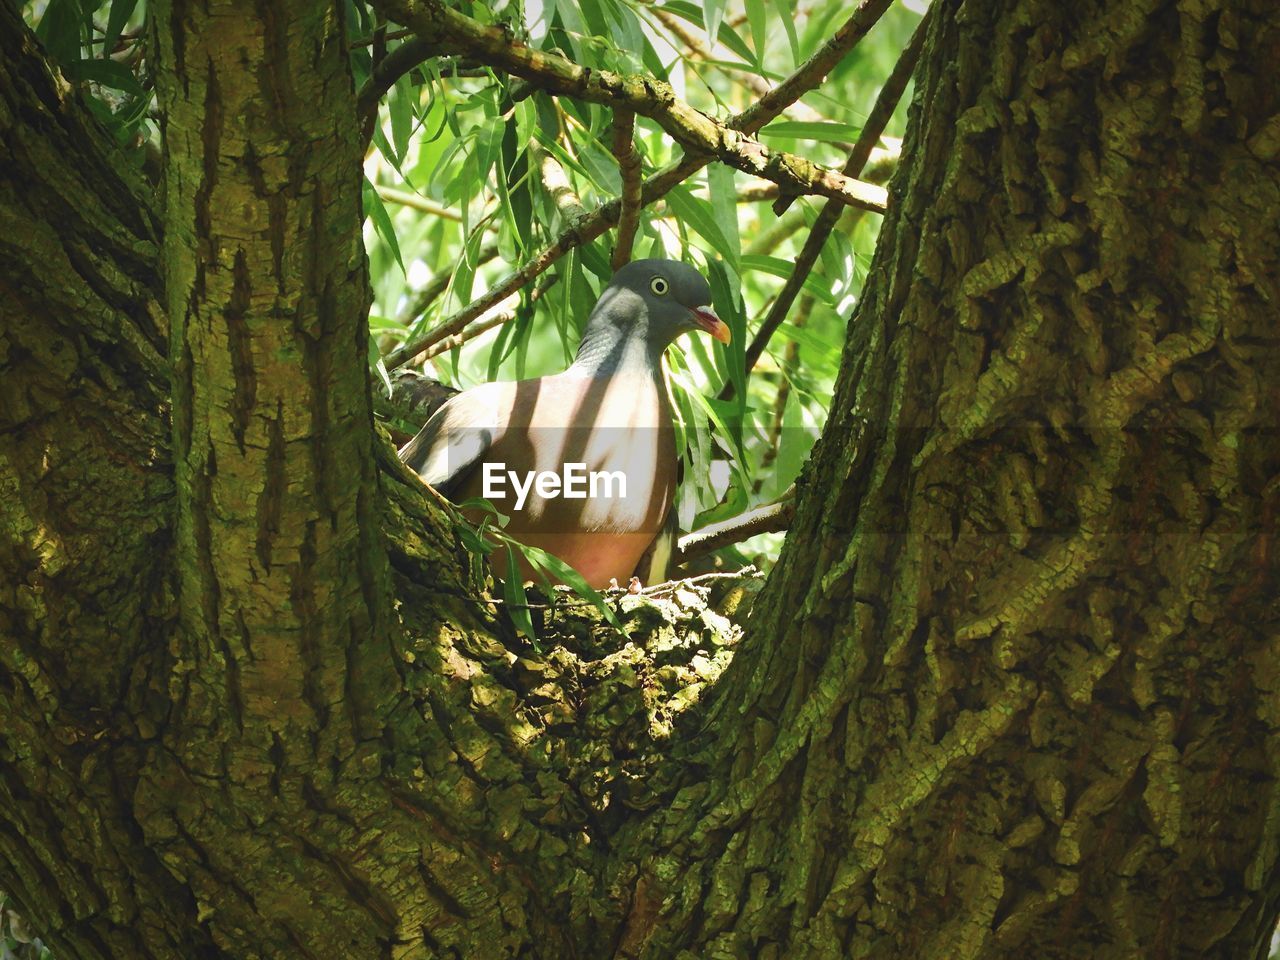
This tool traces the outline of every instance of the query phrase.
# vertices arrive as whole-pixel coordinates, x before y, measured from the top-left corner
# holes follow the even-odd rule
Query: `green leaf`
[[[678,418],[677,455],[689,465],[684,477],[705,475],[710,469],[711,445],[707,416],[698,415],[688,394],[687,382],[676,378],[673,373],[671,384],[671,393]],[[714,502],[712,489],[706,484],[682,482],[678,491],[677,512],[680,529],[690,529],[704,499],[709,503]],[[683,363],[682,357],[672,363]]]
[[[724,0],[704,0],[702,7],[704,27],[707,37],[717,37],[726,5]]]
[[[456,175],[460,172],[455,165],[455,159],[458,154],[464,154],[470,139],[470,135],[460,138],[449,140],[440,153],[432,170],[428,184],[428,191],[435,199],[455,200],[458,193],[457,186],[461,178]],[[445,109],[445,118],[452,118],[452,111]],[[375,125],[375,142],[378,142],[379,130]]]
[[[741,265],[745,272],[763,272],[786,280],[796,271],[794,262],[771,256],[748,254],[741,257]],[[836,302],[831,290],[811,273],[803,281],[803,290],[825,303],[834,306]]]
[[[521,379],[524,366],[525,353],[527,353],[530,329],[532,324],[532,310],[518,309],[516,317],[511,321],[502,325],[498,335],[490,349],[489,365],[486,379],[492,381],[497,379],[500,366],[519,348],[523,351],[517,361],[518,371],[515,378]]]
[[[578,6],[585,21],[590,34],[601,37],[606,37],[610,36],[609,22],[599,0],[579,0]]]
[[[400,159],[391,143],[387,139],[380,122],[374,122],[372,139],[380,153],[392,166],[403,179],[408,179],[401,166]]]
[[[725,499],[698,515],[691,528],[696,530],[708,525],[740,515],[747,509],[748,503],[745,491],[737,485],[730,485],[725,494]]]
[[[780,495],[797,477],[814,444],[816,437],[816,429],[806,429],[803,418],[803,412],[795,392],[790,392],[787,397],[783,415],[777,455],[774,464],[774,474],[772,478],[775,488],[774,496]]]
[[[105,31],[102,57],[109,58],[115,47],[136,6],[137,0],[111,0],[111,6]]]
[[[610,39],[615,50],[621,53],[629,66],[633,69],[639,65],[639,57],[645,41],[640,22],[635,13],[630,9],[616,0],[603,0],[603,4],[609,23],[609,30],[605,35]]]
[[[746,0],[745,5],[755,53],[755,64],[762,69],[767,46],[768,35],[766,14],[763,0]]]
[[[856,140],[862,128],[852,124],[832,121],[820,122],[776,121],[760,130],[761,136],[777,139],[796,140],[811,140],[840,143],[850,143]]]
[[[822,354],[839,354],[839,346],[822,337],[806,327],[800,327],[785,321],[779,326],[777,333],[782,336],[793,341],[805,349],[812,350]]]
[[[471,555],[482,558],[487,556],[495,549],[493,545],[484,540],[476,530],[464,523],[459,523],[456,529],[464,547]]]
[[[731,464],[745,487],[747,479],[743,469],[743,452],[740,444],[741,428],[740,421],[735,425],[736,429],[732,429],[721,410],[728,412],[730,408],[737,408],[734,404],[727,405],[721,402],[707,398],[687,376],[687,366],[682,373],[678,368],[679,363],[673,363],[671,367],[672,380],[684,388],[689,397],[717,429],[718,435],[734,445],[734,458]]]
[[[417,98],[416,90],[411,84],[409,77],[406,73],[398,78],[387,101],[387,106],[392,133],[391,146],[397,168],[403,163],[415,120],[414,102]]]
[[[510,519],[509,515],[500,512],[492,502],[482,497],[474,497],[463,500],[455,505],[459,510],[478,510],[492,515],[499,527],[505,526]],[[491,545],[487,545],[484,552],[488,552],[493,549]]]
[[[146,92],[134,74],[127,66],[114,60],[94,59],[87,59],[63,64],[62,73],[70,80],[78,82],[90,82],[123,91],[135,97],[145,97]]]
[[[503,176],[498,177],[499,192],[505,207],[508,222],[513,229],[519,250],[525,250],[533,244],[533,206],[528,144],[533,111],[526,102],[516,106],[513,121],[505,124],[501,148]]]
[[[611,625],[625,635],[626,631],[613,610],[600,593],[589,585],[578,571],[559,558],[539,548],[526,544],[517,545],[531,563],[545,570],[566,585],[577,595],[593,604]]]
[[[539,650],[528,604],[527,597],[519,570],[514,541],[509,541],[506,546],[507,558],[507,573],[503,583],[503,597],[510,616],[517,629],[532,641],[535,650]]]
[[[477,224],[468,236],[463,249],[463,253],[455,270],[452,283],[453,295],[459,304],[465,304],[471,301],[475,272],[479,264],[479,252],[484,236],[484,222]]]
[[[734,248],[719,226],[708,202],[694,196],[684,186],[676,186],[669,193],[667,199],[671,208],[678,218],[686,223],[704,238],[720,256],[731,262],[736,259]]]
[[[398,320],[377,315],[371,313],[368,318],[370,332],[378,336],[388,336],[403,340],[408,336],[408,330]]]
[[[611,278],[613,271],[609,260],[607,247],[605,242],[599,240],[580,248],[580,263],[600,280],[606,284]]]
[[[64,65],[80,60],[82,31],[86,19],[78,0],[50,0],[34,32],[36,36],[54,58]]]
[[[376,232],[384,241],[392,252],[403,274],[407,273],[400,251],[393,224],[384,204],[373,183],[365,177],[362,193],[364,209],[372,221]]]
[[[362,37],[367,38],[372,29],[372,21],[368,10],[365,4],[356,0],[347,0],[346,9],[346,17],[349,31],[353,37]]]
[[[375,338],[371,336],[368,340],[368,361],[382,381],[387,393],[387,397],[391,397],[393,393],[393,386],[384,362],[379,352]]]
[[[719,28],[718,41],[741,58],[745,63],[756,64],[755,54],[731,25],[722,22]],[[686,0],[670,0],[661,5],[661,9],[668,11],[697,26],[704,26],[704,15],[701,7]]]
[[[500,160],[505,129],[507,125],[498,116],[486,121],[480,127],[475,149],[477,168],[473,175],[477,185],[486,185],[490,172]]]
[[[779,18],[783,24],[788,39],[793,65],[799,64],[802,59],[799,42],[794,22],[794,13],[792,5],[786,0],[773,0],[773,4]]]
[[[707,171],[708,186],[712,216],[729,246],[730,254],[727,258],[736,273],[740,271],[741,244],[738,229],[737,196],[735,182],[735,171],[726,165],[717,163],[710,166]]]
[[[709,280],[713,295],[713,301],[719,315],[730,326],[731,340],[724,350],[728,378],[735,388],[735,413],[731,416],[735,439],[740,445],[742,415],[745,409],[746,395],[746,376],[745,365],[746,331],[742,308],[739,278],[723,263],[713,260],[709,265]]]
[[[615,157],[601,146],[599,142],[592,138],[587,138],[578,144],[578,154],[583,165],[588,171],[592,181],[606,194],[615,195],[621,192],[621,177]]]

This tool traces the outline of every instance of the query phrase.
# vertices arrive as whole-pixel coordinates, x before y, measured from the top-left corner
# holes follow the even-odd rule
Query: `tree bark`
[[[1266,3],[944,3],[931,30],[893,201],[848,342],[829,423],[802,479],[796,520],[734,663],[715,693],[705,785],[688,788],[668,815],[636,829],[638,846],[656,850],[641,868],[628,955],[647,957],[1265,957],[1277,910],[1278,746],[1276,510],[1280,500],[1280,332],[1277,328],[1280,96],[1261,65],[1278,49],[1280,26]]]
[[[160,222],[144,185],[70,88],[48,69],[14,9],[0,3],[0,413],[0,848],[0,885],[19,898],[36,930],[68,957],[201,956],[207,941],[166,915],[170,883],[156,854],[142,845],[130,794],[162,703],[167,654],[161,638],[174,613],[164,559],[171,541],[172,491],[166,416],[166,322],[159,269]],[[149,951],[152,943],[168,942],[169,953]]]
[[[359,123],[335,9],[294,2],[234,10],[171,1],[158,9],[166,184],[159,207],[43,60],[8,4],[0,9],[0,696],[0,879],[61,959],[87,957],[699,958],[1261,956],[1280,907],[1276,511],[1280,490],[1278,275],[1280,96],[1267,74],[1280,34],[1264,0],[941,4],[926,43],[909,134],[872,273],[851,327],[829,425],[798,487],[796,525],[731,663],[736,633],[694,588],[621,601],[631,644],[572,606],[550,615],[540,654],[475,594],[447,517],[372,430],[365,353],[367,285],[359,241]]]

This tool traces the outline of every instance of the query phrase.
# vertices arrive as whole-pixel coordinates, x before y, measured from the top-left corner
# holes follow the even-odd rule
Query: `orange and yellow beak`
[[[731,340],[731,332],[727,324],[708,306],[698,306],[690,311],[699,328],[703,330],[722,343],[727,345]]]

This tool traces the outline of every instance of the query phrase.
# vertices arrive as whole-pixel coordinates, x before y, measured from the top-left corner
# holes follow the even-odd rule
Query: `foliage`
[[[134,147],[134,154],[141,163],[143,142],[155,132],[148,115],[153,105],[144,34],[145,0],[48,0],[24,5],[25,17],[68,81],[85,84],[93,94],[86,101],[90,109],[114,132],[121,143]]]

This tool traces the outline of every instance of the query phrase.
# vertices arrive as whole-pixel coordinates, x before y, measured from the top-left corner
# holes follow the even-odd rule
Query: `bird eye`
[[[651,277],[650,285],[651,291],[656,295],[662,296],[668,292],[669,284],[666,279],[659,276]]]

